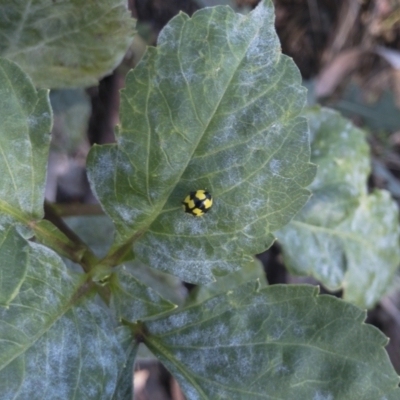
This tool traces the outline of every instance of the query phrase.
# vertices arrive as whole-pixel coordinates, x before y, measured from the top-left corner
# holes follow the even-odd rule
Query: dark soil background
[[[370,187],[387,188],[398,202],[400,197],[400,2],[396,0],[274,0],[276,12],[276,27],[282,46],[283,53],[292,57],[300,70],[305,84],[309,89],[309,104],[319,103],[337,109],[369,132],[368,139],[371,146],[373,169],[369,182]],[[114,142],[113,128],[118,121],[118,91],[123,85],[126,72],[135,65],[140,58],[147,44],[155,45],[158,34],[165,24],[181,10],[190,15],[201,7],[226,3],[239,12],[249,12],[259,0],[128,0],[133,16],[138,19],[138,36],[120,67],[111,75],[103,79],[98,87],[87,89],[93,106],[88,129],[88,140],[55,178],[56,202],[70,204],[72,215],[74,203],[86,203],[88,208],[85,213],[96,213],[99,209],[90,191],[84,172],[84,160],[90,144]],[[179,387],[163,366],[151,359],[137,363],[135,375],[135,400],[180,400],[184,399]],[[376,326],[391,338],[387,350],[395,368],[400,374],[400,283],[389,296],[385,297],[374,310],[369,311],[367,322]],[[305,282],[319,284],[311,279],[296,278],[289,275],[282,264],[279,247],[275,246],[258,257],[263,261],[269,284]]]

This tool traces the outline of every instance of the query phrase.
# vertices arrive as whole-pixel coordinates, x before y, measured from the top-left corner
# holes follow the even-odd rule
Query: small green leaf
[[[127,9],[125,0],[110,0],[82,1],[73,0],[57,1],[45,0],[25,1],[3,0],[0,5],[0,24],[1,28],[0,55],[8,58],[18,63],[32,78],[36,86],[51,88],[87,86],[96,84],[98,79],[110,72],[118,65],[133,39],[134,31],[134,22]]]
[[[173,310],[176,306],[170,302],[162,298],[156,291],[142,283],[126,270],[123,268],[112,275],[110,285],[111,293],[111,300],[110,307],[113,309],[119,320],[123,319],[132,322],[145,319],[165,312]]]
[[[367,178],[370,171],[368,148],[363,131],[355,127],[337,113],[326,109],[316,109],[308,113],[312,137],[312,161],[318,165],[317,177],[310,187],[313,193],[312,198],[291,223],[275,234],[282,245],[286,265],[295,274],[311,274],[330,290],[344,288],[344,298],[362,307],[372,307],[387,290],[400,261],[398,209],[388,192],[376,191],[368,195],[367,190]]]
[[[374,400],[392,398],[400,395],[398,387],[399,378],[393,368],[383,347],[388,341],[374,326],[363,324],[366,314],[357,307],[331,296],[317,296],[317,289],[310,286],[290,285],[275,285],[259,290],[256,284],[250,283],[211,299],[205,302],[137,326],[143,336],[144,342],[171,372],[180,384],[188,399],[227,399],[231,400],[270,399],[296,400],[303,399]]]
[[[27,243],[25,251],[30,263],[19,292],[7,309],[0,309],[0,391],[2,400],[14,399],[31,400],[80,398],[109,399],[114,393],[119,371],[124,361],[123,351],[118,343],[113,330],[112,321],[90,296],[79,300],[86,277],[82,275],[69,273],[58,256],[46,247],[33,243]]]
[[[15,63],[0,58],[0,172],[1,176],[0,187],[0,213],[9,215],[14,219],[25,222],[30,219],[41,219],[43,215],[44,190],[52,119],[52,114],[48,98],[48,90],[42,90],[36,91],[30,80]]]
[[[264,1],[247,16],[236,14],[228,7],[223,6],[199,10],[190,18],[182,13],[169,22],[160,34],[157,48],[149,48],[136,68],[127,75],[126,88],[121,91],[120,127],[116,131],[117,145],[93,146],[88,158],[88,170],[90,182],[102,205],[116,225],[117,237],[110,263],[118,263],[119,247],[129,248],[133,242],[136,257],[146,264],[177,276],[188,282],[209,283],[219,276],[238,269],[251,260],[251,256],[268,248],[275,239],[271,232],[285,225],[309,198],[309,192],[303,188],[311,183],[316,170],[309,162],[308,130],[304,119],[298,116],[305,102],[305,90],[301,86],[300,75],[292,60],[282,55],[274,26],[274,11],[271,1]],[[209,213],[200,219],[183,213],[181,203],[189,191],[206,188],[213,195],[214,204]]]

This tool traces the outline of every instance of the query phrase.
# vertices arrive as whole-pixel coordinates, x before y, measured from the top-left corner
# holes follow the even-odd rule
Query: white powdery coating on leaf
[[[262,397],[266,393],[274,398],[296,398],[297,393],[307,394],[308,398],[319,400],[332,400],[341,393],[357,393],[357,385],[364,385],[370,381],[364,374],[375,364],[367,365],[369,358],[375,359],[379,351],[382,362],[386,357],[380,340],[367,340],[363,343],[375,354],[348,349],[340,343],[341,351],[332,353],[332,336],[317,334],[328,327],[332,329],[331,322],[344,317],[345,332],[342,325],[336,327],[343,336],[337,343],[347,340],[358,342],[367,329],[360,319],[360,312],[340,303],[341,310],[334,306],[332,299],[321,298],[317,299],[311,294],[284,288],[268,288],[255,297],[254,303],[250,297],[252,293],[249,287],[241,287],[183,311],[184,319],[168,317],[148,323],[149,332],[159,344],[153,349],[167,365],[187,393],[192,393],[194,398],[233,398],[237,399]],[[393,370],[387,369],[380,377],[388,381],[380,388],[382,393],[391,390],[399,379]],[[313,307],[309,303],[299,307],[299,301],[309,299]],[[329,370],[330,362],[336,362],[337,369]],[[349,380],[344,379],[346,371],[351,373]],[[360,398],[367,398],[368,387]],[[252,336],[242,331],[251,331]],[[314,300],[321,302],[318,307]],[[272,337],[280,339],[273,342]]]
[[[281,165],[281,161],[280,160],[272,159],[269,164],[270,169],[272,174],[277,175],[279,175]]]
[[[108,182],[113,181],[114,162],[111,157],[109,152],[97,152],[96,161],[96,166],[92,169],[88,170],[88,178],[91,184],[92,189],[94,190],[98,197],[106,197],[113,194],[114,187],[111,184],[107,185],[97,186],[96,182],[103,179]]]
[[[135,247],[139,259],[143,260],[146,264],[154,266],[162,271],[170,273],[174,275],[179,276],[188,281],[194,280],[199,282],[208,283],[213,280],[212,279],[211,267],[213,266],[213,261],[208,259],[206,264],[203,260],[207,254],[201,249],[194,249],[189,244],[181,249],[173,253],[175,257],[171,260],[167,259],[168,253],[164,252],[170,249],[167,242],[164,246],[161,242],[157,242],[157,248],[155,251],[153,246],[145,247],[139,246]],[[222,260],[221,260],[219,265],[219,260],[214,260],[221,269],[225,264],[230,265]],[[168,268],[163,268],[163,267],[166,262],[170,262],[174,265]],[[188,265],[192,267],[188,270]],[[150,249],[152,249],[150,254]]]
[[[115,211],[125,223],[127,226],[132,225],[135,220],[137,216],[141,214],[141,211],[133,208],[129,206],[119,204],[114,207]]]
[[[62,302],[67,300],[62,295],[73,294],[68,290],[73,290],[73,282],[72,277],[68,272],[60,257],[51,250],[41,245],[30,242],[25,249],[28,254],[28,270],[23,284],[18,295],[11,304],[9,311],[5,310],[1,310],[0,314],[4,320],[9,321],[24,335],[26,343],[20,343],[24,346],[37,334],[37,330],[45,329],[51,322],[53,317],[57,316],[62,306]]]
[[[317,391],[314,395],[312,399],[315,400],[334,400],[334,396],[332,394],[328,393],[323,393],[319,391]]]
[[[152,334],[157,335],[162,335],[169,331],[172,327],[176,329],[182,328],[189,324],[192,320],[192,314],[188,311],[182,311],[184,312],[177,313],[172,315],[167,318],[162,320],[158,323],[153,325]]]
[[[261,26],[261,25],[266,24],[266,20],[271,20],[273,17],[274,13],[273,9],[270,4],[267,6],[265,2],[260,2],[257,6],[251,13],[251,19],[256,23]]]
[[[80,398],[92,398],[107,399],[114,393],[117,375],[116,360],[121,354],[110,330],[106,325],[106,320],[103,313],[94,304],[78,307],[64,315],[50,329],[29,351],[26,355],[26,376],[21,389],[21,396],[28,396],[33,399],[62,398],[71,398],[79,395]],[[43,370],[44,374],[38,373]]]
[[[176,39],[176,29],[173,25],[169,24],[167,24],[162,30],[159,35],[158,38],[158,45],[162,47],[163,46],[168,45],[168,48],[172,50],[176,48],[177,47],[179,43]]]
[[[9,347],[9,357],[15,357],[26,365],[19,371],[21,383],[18,391],[20,398],[40,399],[69,398],[73,397],[107,399],[114,393],[118,371],[122,353],[117,344],[112,331],[112,324],[103,310],[90,301],[68,311],[68,306],[77,289],[77,275],[69,273],[59,256],[49,249],[36,243],[30,243],[26,248],[29,256],[29,270],[20,291],[8,309],[0,309],[0,321],[15,328],[13,348]],[[12,363],[0,373],[0,382],[9,369],[13,367]],[[10,380],[9,385],[14,384]]]
[[[267,185],[268,185],[270,178],[271,178],[269,174],[266,173],[264,174],[261,173],[254,176],[252,182],[253,180],[254,184],[261,188],[268,187]]]
[[[30,129],[34,128],[39,124],[40,124],[42,119],[45,119],[49,117],[49,113],[45,113],[41,116],[31,115],[27,118],[27,122],[29,126]]]
[[[121,127],[118,136],[121,154],[105,149],[96,152],[96,169],[92,168],[94,186],[105,210],[116,224],[121,240],[131,237],[136,229],[144,232],[135,247],[138,257],[151,266],[177,275],[183,279],[209,281],[221,270],[233,271],[252,254],[262,251],[270,244],[269,229],[284,220],[285,214],[293,215],[300,201],[290,204],[290,190],[297,181],[293,176],[284,176],[289,167],[280,160],[290,152],[291,159],[300,159],[301,168],[307,169],[306,144],[307,136],[306,127],[294,131],[298,153],[284,142],[291,131],[293,115],[297,115],[305,97],[299,84],[298,73],[288,59],[280,56],[279,44],[272,22],[274,17],[272,3],[262,4],[252,14],[242,16],[225,7],[197,12],[192,19],[182,15],[175,18],[160,34],[158,48],[149,50],[135,70],[129,74],[122,98]],[[215,194],[214,206],[206,216],[198,219],[176,212],[184,193],[202,187]]]

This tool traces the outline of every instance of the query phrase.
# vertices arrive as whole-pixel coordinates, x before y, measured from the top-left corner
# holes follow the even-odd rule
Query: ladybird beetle
[[[184,211],[194,216],[201,216],[205,214],[212,206],[213,202],[212,197],[210,193],[204,190],[191,191],[188,196],[182,201]]]

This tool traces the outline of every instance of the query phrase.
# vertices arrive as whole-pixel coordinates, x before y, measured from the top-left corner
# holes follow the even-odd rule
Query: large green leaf
[[[0,212],[11,215],[17,219],[22,219],[22,214],[27,218],[37,219],[43,217],[44,190],[52,119],[52,113],[49,103],[47,90],[36,91],[30,80],[15,63],[0,58],[0,172],[1,176],[0,185]]]
[[[370,171],[368,148],[363,131],[355,127],[337,113],[326,109],[315,109],[308,113],[312,138],[312,159],[319,167],[316,179],[310,187],[313,193],[312,198],[291,223],[276,233],[282,246],[286,264],[294,274],[311,274],[328,288],[332,290],[343,288],[345,299],[364,307],[372,307],[386,291],[400,262],[398,208],[387,191],[375,191],[371,194],[367,194],[367,178]]]
[[[36,86],[53,88],[57,87],[86,86],[96,84],[98,78],[108,73],[118,65],[133,38],[134,30],[134,21],[128,12],[125,0],[101,0],[91,1],[69,0],[23,0],[19,1],[9,0],[3,0],[0,4],[0,55],[8,58],[18,63],[32,78]]]
[[[331,296],[317,296],[317,289],[310,286],[290,285],[275,285],[259,290],[256,284],[251,283],[166,317],[138,326],[145,343],[173,374],[190,400],[210,399],[273,399],[292,400],[307,399],[372,400],[394,398],[400,395],[398,387],[399,378],[395,372],[383,347],[388,341],[374,326],[363,324],[366,314],[357,307]]]
[[[28,242],[23,250],[31,261],[19,293],[7,308],[0,309],[0,391],[2,400],[15,399],[82,399],[110,399],[115,390],[119,372],[125,359],[124,352],[117,340],[113,331],[112,321],[90,296],[80,300],[86,275],[69,273],[58,256],[46,247]]]
[[[120,127],[116,131],[117,145],[93,146],[88,159],[89,180],[103,207],[113,220],[117,228],[116,256],[120,245],[134,243],[134,250],[138,258],[149,266],[174,274],[189,282],[204,283],[212,281],[214,277],[237,269],[250,260],[250,256],[269,247],[275,238],[271,233],[286,224],[308,199],[310,193],[303,188],[313,180],[315,169],[309,162],[308,130],[305,119],[298,116],[305,102],[305,91],[300,85],[300,75],[292,60],[282,55],[274,27],[274,14],[271,1],[263,1],[253,12],[245,16],[236,14],[227,6],[199,10],[190,18],[182,13],[173,19],[160,34],[157,48],[149,48],[137,67],[127,75],[126,87],[121,94]],[[214,197],[214,206],[205,217],[195,218],[182,212],[181,202],[191,190],[207,188]]]

